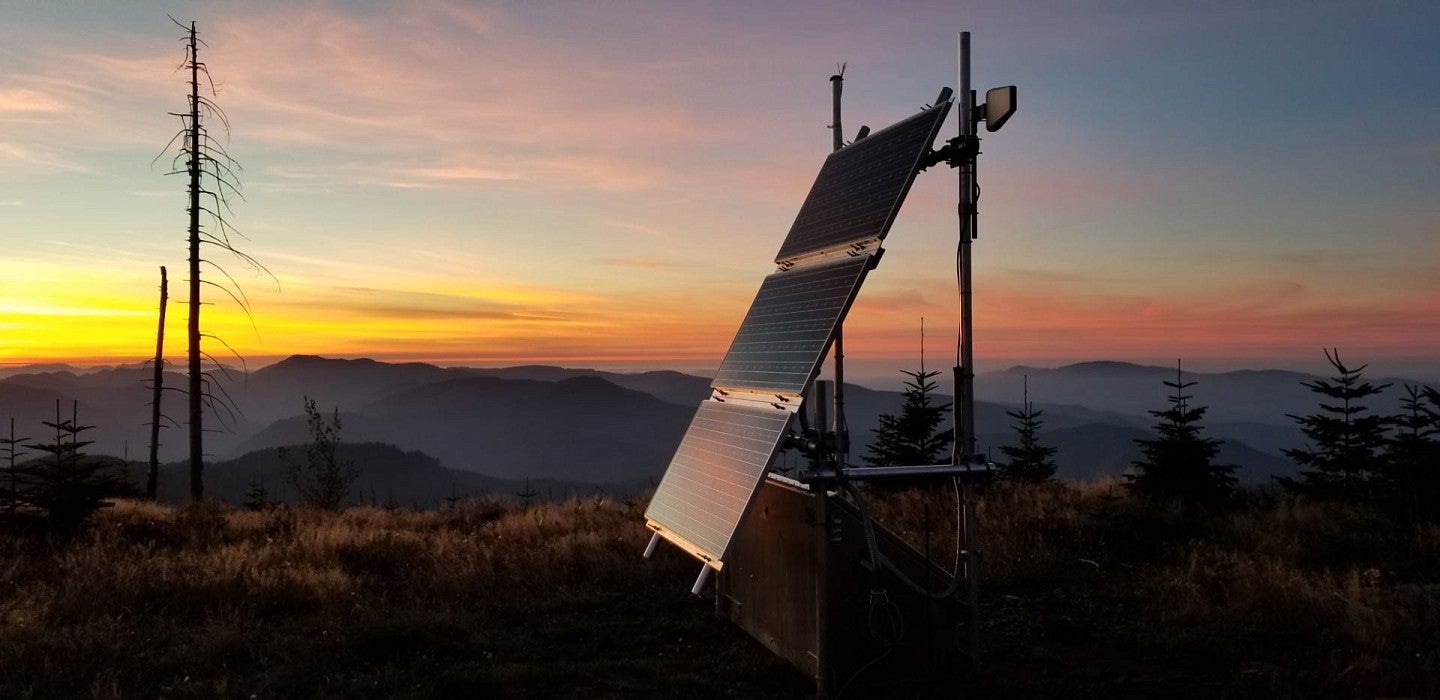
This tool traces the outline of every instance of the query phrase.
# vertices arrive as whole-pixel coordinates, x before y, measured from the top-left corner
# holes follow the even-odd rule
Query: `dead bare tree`
[[[189,70],[189,111],[169,114],[180,118],[182,125],[165,150],[179,142],[170,173],[188,176],[189,256],[187,348],[188,368],[190,490],[192,501],[204,498],[203,473],[205,455],[203,445],[205,407],[209,407],[221,425],[236,418],[235,405],[215,375],[203,368],[202,359],[207,360],[226,378],[231,377],[227,368],[202,348],[202,337],[222,344],[244,367],[244,359],[219,337],[201,330],[202,285],[221,290],[237,304],[253,322],[249,302],[238,282],[221,265],[202,256],[202,244],[218,248],[257,272],[275,277],[253,257],[235,247],[233,238],[244,238],[226,217],[233,214],[230,201],[235,198],[243,200],[238,174],[243,168],[226,150],[221,140],[213,136],[205,124],[218,119],[228,140],[229,118],[214,100],[219,92],[206,64],[198,59],[198,48],[208,45],[198,38],[195,22],[185,24],[170,18],[185,31],[185,58],[178,70]],[[224,277],[228,285],[202,278],[202,265]],[[201,93],[202,74],[208,86],[208,96]]]
[[[164,338],[168,299],[168,283],[166,266],[160,266],[160,295],[157,333],[152,382],[152,413],[149,458],[149,467],[146,486],[146,499],[153,500],[157,497],[159,462],[158,452],[162,415],[162,405],[161,401],[164,387]]]

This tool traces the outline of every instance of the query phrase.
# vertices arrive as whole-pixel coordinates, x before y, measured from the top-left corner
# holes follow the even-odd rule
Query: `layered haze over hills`
[[[214,460],[209,474],[221,493],[230,498],[257,479],[283,490],[284,465],[275,449],[307,441],[302,399],[312,397],[325,414],[339,408],[347,452],[366,475],[358,488],[382,499],[398,489],[402,498],[434,500],[448,493],[521,492],[527,480],[539,489],[637,491],[658,481],[698,402],[708,395],[708,378],[674,371],[622,372],[540,365],[478,368],[294,356],[223,383],[238,410],[227,430],[210,434],[206,445]],[[1043,412],[1042,440],[1056,447],[1061,477],[1087,480],[1121,473],[1139,455],[1133,440],[1150,435],[1148,411],[1163,408],[1176,369],[1115,362],[1086,362],[1053,368],[1017,367],[977,375],[977,429],[981,450],[993,452],[1013,439],[1005,411],[1018,407],[1027,379],[1032,400]],[[43,420],[54,420],[57,399],[67,419],[75,400],[81,424],[94,425],[92,452],[143,459],[148,445],[148,370],[136,365],[87,370],[66,366],[12,367],[0,381],[0,423],[13,416],[20,434],[44,440]],[[1301,445],[1302,436],[1287,415],[1314,412],[1317,398],[1302,385],[1316,376],[1283,370],[1249,370],[1217,373],[1186,373],[1196,405],[1207,405],[1206,433],[1225,440],[1220,459],[1240,466],[1242,480],[1257,484],[1295,470],[1280,450]],[[881,414],[897,412],[903,401],[898,370],[892,391],[847,384],[847,413],[852,431],[852,461],[859,462]],[[161,451],[162,462],[183,459],[183,431],[170,427]],[[1394,389],[1371,406],[1382,413],[1397,410],[1399,392]],[[165,405],[170,416],[183,420],[183,399],[171,393]],[[167,375],[167,386],[183,386],[180,375]],[[1421,383],[1413,380],[1376,378],[1377,383]]]

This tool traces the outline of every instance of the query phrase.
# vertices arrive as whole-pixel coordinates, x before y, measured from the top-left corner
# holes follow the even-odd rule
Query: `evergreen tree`
[[[31,438],[25,437],[15,437],[15,420],[12,416],[9,421],[9,438],[0,438],[0,447],[8,461],[5,482],[0,493],[0,512],[11,513],[19,506],[19,492],[18,473],[16,469],[18,458],[27,454],[22,450],[16,449]]]
[[[996,466],[997,477],[1002,480],[1035,483],[1042,483],[1052,479],[1056,471],[1056,465],[1053,458],[1057,448],[1044,446],[1039,442],[1038,431],[1043,422],[1039,419],[1043,412],[1035,409],[1028,397],[1028,374],[1024,379],[1024,396],[1022,410],[1005,412],[1017,422],[1012,427],[1019,441],[1017,445],[1006,445],[999,449],[1010,461]]]
[[[277,506],[276,502],[272,498],[269,490],[264,483],[263,476],[257,473],[248,486],[242,506],[250,511],[265,511]]]
[[[26,448],[45,453],[45,457],[17,466],[15,470],[19,482],[18,504],[26,510],[44,515],[49,531],[62,535],[69,535],[79,530],[95,512],[112,505],[115,498],[132,495],[134,491],[124,476],[119,460],[85,455],[82,450],[93,442],[80,439],[80,434],[95,427],[79,425],[73,406],[71,420],[61,420],[58,399],[56,421],[42,424],[55,430],[54,442],[46,444],[38,443],[25,444]]]
[[[1184,382],[1179,362],[1175,382],[1162,382],[1175,391],[1169,398],[1170,409],[1149,412],[1159,420],[1154,427],[1156,438],[1135,440],[1141,447],[1143,459],[1131,463],[1136,471],[1125,476],[1130,487],[1138,493],[1151,498],[1189,502],[1212,502],[1224,499],[1233,493],[1236,479],[1230,474],[1237,468],[1233,465],[1218,465],[1213,463],[1222,440],[1200,437],[1201,422],[1207,407],[1190,407],[1191,396],[1184,392],[1197,382]]]
[[[1376,386],[1361,379],[1367,365],[1352,369],[1343,364],[1337,350],[1325,350],[1326,358],[1338,373],[1329,380],[1322,379],[1302,384],[1322,397],[1319,413],[1303,416],[1287,415],[1300,425],[1309,442],[1305,448],[1284,450],[1302,469],[1298,479],[1280,478],[1280,483],[1290,492],[1325,498],[1343,498],[1371,500],[1378,496],[1384,471],[1381,452],[1387,443],[1386,432],[1392,418],[1372,413],[1359,401],[1382,393],[1390,384]],[[1327,398],[1339,404],[1326,403]]]
[[[939,429],[951,409],[951,404],[934,404],[931,395],[938,386],[933,380],[940,372],[924,370],[923,364],[918,371],[901,371],[911,379],[905,382],[905,400],[899,415],[885,414],[879,417],[880,424],[873,432],[873,438],[863,459],[870,466],[899,466],[935,464],[944,461],[946,453],[954,438],[949,431]]]
[[[1385,447],[1383,479],[1388,498],[1394,503],[1396,510],[1412,520],[1434,520],[1440,517],[1440,439],[1440,393],[1433,389],[1410,385],[1405,385],[1406,396],[1402,403],[1402,413],[1393,419],[1395,431]]]

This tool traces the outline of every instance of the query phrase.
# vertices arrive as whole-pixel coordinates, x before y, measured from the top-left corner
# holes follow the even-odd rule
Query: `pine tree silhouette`
[[[1287,415],[1299,424],[1310,443],[1303,449],[1285,449],[1285,453],[1303,468],[1298,479],[1280,477],[1279,482],[1290,492],[1324,498],[1348,498],[1371,500],[1377,496],[1384,469],[1381,452],[1386,445],[1386,431],[1392,421],[1390,417],[1369,413],[1369,408],[1359,402],[1365,398],[1381,394],[1390,384],[1376,386],[1361,379],[1367,364],[1353,369],[1344,366],[1337,350],[1325,350],[1326,358],[1339,374],[1327,379],[1301,383],[1322,397],[1319,413],[1303,416]],[[1326,403],[1325,399],[1338,401],[1338,405]]]
[[[1440,520],[1440,439],[1440,393],[1432,389],[1411,385],[1405,385],[1406,396],[1402,403],[1402,413],[1393,419],[1395,431],[1385,448],[1383,481],[1389,500],[1394,502],[1395,510],[1414,520]]]
[[[17,437],[15,433],[15,420],[12,416],[9,421],[9,438],[0,438],[0,444],[3,448],[8,462],[4,490],[0,494],[0,511],[7,513],[13,513],[19,506],[19,488],[18,473],[16,469],[18,458],[27,454],[24,450],[17,449],[31,438],[25,437]]]
[[[1028,397],[1028,374],[1024,379],[1023,405],[1020,411],[1006,411],[1016,422],[1012,427],[1019,442],[1015,445],[1005,445],[999,449],[1010,461],[996,466],[997,477],[1002,480],[1019,482],[1040,483],[1052,480],[1057,469],[1053,458],[1057,448],[1042,445],[1039,440],[1038,433],[1043,421],[1039,419],[1043,412],[1035,409]]]
[[[272,499],[269,489],[265,486],[263,476],[257,472],[249,484],[242,505],[246,510],[257,511],[265,511],[277,506],[276,501]]]
[[[120,463],[112,458],[91,457],[82,451],[94,441],[80,439],[81,434],[96,427],[80,425],[77,418],[78,402],[72,404],[72,418],[64,421],[60,416],[60,401],[56,401],[56,421],[41,423],[55,430],[54,442],[25,444],[26,448],[44,453],[45,457],[20,465],[15,469],[20,483],[18,498],[21,506],[44,515],[49,532],[65,536],[79,531],[94,513],[113,504],[115,498],[132,495],[135,491],[124,478]]]
[[[938,386],[933,380],[940,372],[924,370],[923,363],[919,371],[901,371],[910,378],[905,384],[905,400],[899,415],[885,414],[879,417],[880,424],[873,432],[874,437],[863,459],[869,466],[931,465],[941,462],[954,437],[949,431],[939,429],[952,405],[948,403],[941,405],[932,403],[931,395]]]
[[[1200,437],[1201,422],[1207,407],[1190,407],[1189,401],[1192,397],[1184,392],[1197,383],[1184,381],[1179,361],[1175,382],[1162,382],[1175,391],[1169,398],[1170,409],[1148,412],[1159,420],[1154,426],[1156,438],[1135,440],[1141,447],[1143,458],[1132,463],[1135,473],[1125,475],[1129,486],[1136,492],[1150,498],[1194,503],[1219,501],[1233,494],[1236,479],[1230,474],[1238,467],[1231,465],[1218,465],[1213,463],[1222,440]]]

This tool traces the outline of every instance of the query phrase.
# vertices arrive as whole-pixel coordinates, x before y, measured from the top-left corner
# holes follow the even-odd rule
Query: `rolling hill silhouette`
[[[435,458],[418,451],[405,451],[393,445],[378,443],[343,443],[337,447],[337,459],[352,462],[360,473],[350,492],[350,502],[387,505],[432,507],[450,498],[492,494],[515,497],[527,490],[538,499],[555,498],[596,493],[599,489],[596,485],[551,479],[506,480],[466,471],[446,468]],[[290,464],[277,448],[267,448],[209,465],[206,478],[208,496],[232,504],[242,504],[253,485],[262,485],[271,501],[293,502],[298,497],[289,481]],[[188,463],[162,465],[159,496],[162,500],[181,501],[188,499]],[[143,467],[132,462],[135,481],[143,480]],[[303,458],[303,447],[295,446],[289,459]]]
[[[451,468],[509,478],[548,477],[610,484],[661,474],[695,409],[669,404],[645,393],[622,388],[598,377],[584,376],[555,381],[468,377],[408,388],[389,394],[347,415],[342,410],[346,437],[388,443],[434,455]],[[242,445],[242,451],[302,442],[306,439],[304,419],[298,416],[273,423]]]
[[[229,381],[227,388],[242,414],[230,432],[211,433],[205,445],[218,462],[307,440],[302,408],[307,394],[327,413],[338,405],[345,423],[342,439],[353,443],[378,442],[434,457],[442,469],[509,480],[549,478],[596,484],[643,484],[660,477],[698,402],[709,393],[707,378],[668,371],[628,373],[539,365],[493,368],[440,367],[423,363],[394,363],[297,355]],[[1031,397],[1044,412],[1041,440],[1056,447],[1061,476],[1082,479],[1121,473],[1139,453],[1132,440],[1148,436],[1153,419],[1145,412],[1163,407],[1173,369],[1116,362],[1089,362],[1048,369],[1021,367],[981,375],[977,380],[977,426],[980,451],[994,454],[1013,439],[1006,410],[1018,407],[1022,377],[1030,376]],[[1201,382],[1193,389],[1196,404],[1210,406],[1205,434],[1225,440],[1220,459],[1242,466],[1241,480],[1263,483],[1272,474],[1291,474],[1295,468],[1278,450],[1300,444],[1299,432],[1284,414],[1313,412],[1315,397],[1299,383],[1315,377],[1295,372],[1267,370],[1186,375]],[[93,452],[120,456],[128,445],[131,458],[144,453],[148,438],[148,372],[134,365],[90,371],[14,372],[0,381],[0,431],[14,415],[19,433],[43,440],[40,421],[54,419],[54,400],[80,399],[80,422],[95,425]],[[852,463],[860,462],[881,414],[898,412],[903,400],[898,372],[893,392],[847,384],[847,414],[852,434]],[[183,433],[170,427],[164,434],[163,461],[183,459]],[[182,395],[171,393],[166,406],[172,417],[183,418]],[[428,482],[442,478],[439,472],[417,468],[413,478]],[[1378,411],[1394,410],[1395,395],[1375,404]],[[181,376],[167,372],[168,386],[182,386]]]

